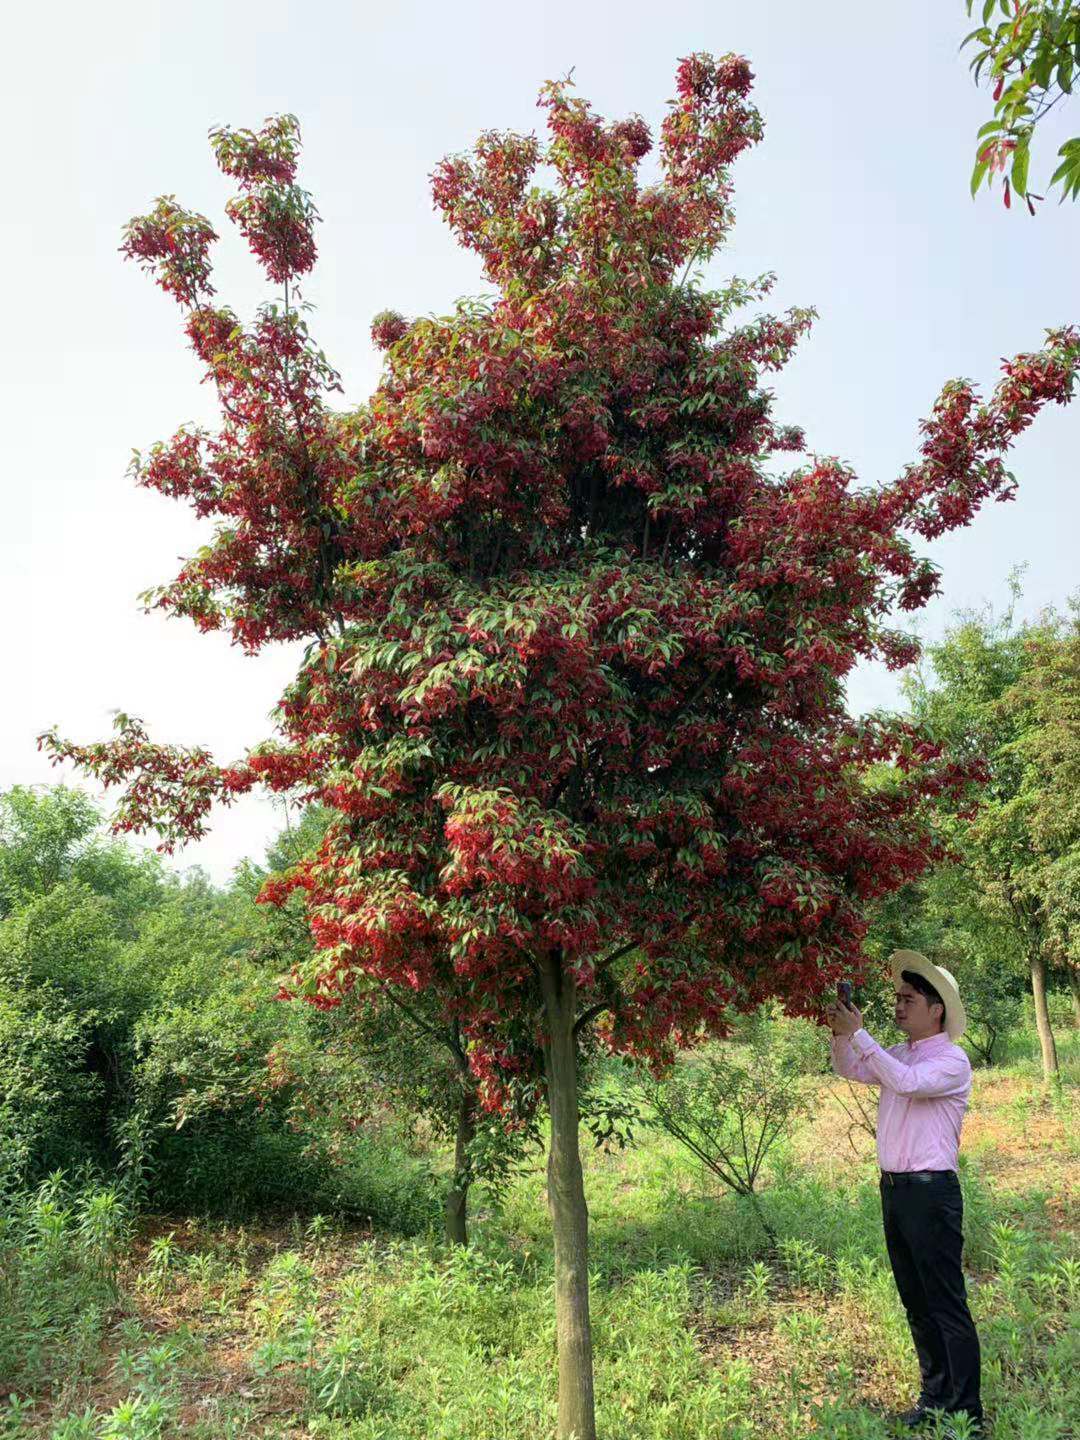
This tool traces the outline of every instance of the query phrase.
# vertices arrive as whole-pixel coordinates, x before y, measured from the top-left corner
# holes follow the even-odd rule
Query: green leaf
[[[995,119],[988,122],[981,126],[977,133],[977,139],[982,137],[987,134],[1002,128],[1004,122],[999,119]]]
[[[1050,82],[1050,74],[1053,64],[1053,52],[1048,51],[1038,56],[1030,68],[1029,75],[1032,85],[1036,88],[1043,89],[1047,88]]]
[[[1070,198],[1075,199],[1080,197],[1080,163],[1074,163],[1072,169],[1063,178],[1063,198]]]
[[[986,175],[988,168],[988,162],[978,161],[975,166],[972,173],[970,185],[971,192],[973,199]]]
[[[1026,195],[1030,153],[1028,147],[1026,144],[1018,146],[1014,154],[1011,172],[1012,185],[1015,192],[1022,197]]]
[[[1067,177],[1074,171],[1080,178],[1080,142],[1072,141],[1061,147],[1058,153],[1065,157],[1053,174],[1050,181],[1051,186],[1063,181],[1068,186]]]

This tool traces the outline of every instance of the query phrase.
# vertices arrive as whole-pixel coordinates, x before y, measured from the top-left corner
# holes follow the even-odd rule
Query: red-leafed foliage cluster
[[[1052,332],[1043,350],[1016,358],[986,401],[966,381],[948,384],[924,427],[920,457],[892,484],[862,489],[838,460],[812,456],[780,475],[774,454],[803,450],[802,432],[774,421],[766,374],[781,367],[813,317],[807,310],[737,323],[739,307],[766,294],[770,280],[706,290],[685,277],[718,249],[731,222],[729,164],[762,134],[743,59],[687,58],[659,135],[657,179],[644,184],[638,170],[653,141],[640,117],[608,124],[563,82],[543,89],[548,140],[491,132],[434,171],[433,196],[457,238],[478,254],[498,295],[434,320],[380,314],[371,333],[386,355],[383,379],[367,405],[341,413],[327,406],[337,379],[287,300],[246,325],[210,302],[210,223],[167,200],[128,228],[125,246],[185,308],[188,338],[221,397],[220,431],[185,430],[138,461],[139,482],[189,502],[217,525],[213,542],[156,595],[156,605],[232,635],[245,649],[310,636],[308,656],[280,703],[277,737],[225,770],[199,752],[152,745],[136,722],[122,719],[116,739],[88,747],[45,736],[49,749],[126,788],[118,823],[160,829],[166,846],[201,833],[209,806],[258,784],[323,802],[337,815],[319,852],[265,888],[268,902],[306,892],[316,950],[283,990],[332,1006],[358,975],[434,992],[462,1028],[490,1104],[505,1080],[533,1066],[540,1029],[538,960],[555,955],[607,1044],[655,1060],[727,1011],[774,995],[805,1009],[840,972],[860,965],[864,903],[917,875],[935,855],[924,802],[969,778],[907,724],[845,714],[843,678],[865,656],[908,664],[914,644],[888,627],[890,611],[918,609],[936,590],[936,572],[906,537],[934,537],[968,522],[981,502],[1013,493],[1002,455],[1043,404],[1069,399],[1080,359],[1076,332]],[[293,182],[299,133],[289,117],[252,132],[215,132],[218,162],[242,187],[229,211],[272,280],[289,286],[314,262],[313,206]]]

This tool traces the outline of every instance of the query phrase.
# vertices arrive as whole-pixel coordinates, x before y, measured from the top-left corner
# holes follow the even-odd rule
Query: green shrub
[[[104,1093],[102,1078],[85,1069],[95,1018],[93,1013],[75,1014],[50,987],[33,994],[13,988],[0,977],[0,1188],[35,1180],[54,1169],[73,1166],[88,1157],[86,1138],[100,1125]]]
[[[427,1160],[414,1154],[389,1133],[358,1134],[350,1139],[343,1161],[336,1169],[324,1192],[325,1206],[347,1214],[369,1219],[377,1226],[404,1236],[416,1235],[441,1225],[442,1185]]]
[[[776,1232],[757,1196],[759,1176],[774,1147],[789,1137],[807,1109],[807,1072],[811,1062],[803,1029],[760,1013],[743,1024],[740,1044],[725,1042],[685,1058],[659,1084],[646,1084],[644,1090],[658,1126],[680,1143],[728,1189],[747,1201],[770,1243],[775,1243]]]
[[[18,1159],[18,1171],[31,1183],[53,1170],[108,1158],[107,1116],[122,1082],[121,1052],[127,1002],[115,964],[120,947],[115,937],[117,922],[106,899],[93,894],[80,880],[65,880],[47,894],[35,897],[0,923],[0,1146]]]
[[[6,1191],[0,1199],[0,1375],[19,1388],[41,1388],[78,1375],[93,1364],[110,1310],[117,1301],[117,1267],[131,1234],[131,1217],[115,1190],[57,1172],[32,1190]]]

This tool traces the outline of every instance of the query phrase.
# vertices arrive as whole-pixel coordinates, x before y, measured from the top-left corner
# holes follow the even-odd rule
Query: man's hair
[[[900,977],[914,989],[926,997],[929,1003],[938,1003],[942,1007],[941,1030],[945,1029],[947,1012],[944,1001],[938,991],[926,977],[916,971],[903,970]]]

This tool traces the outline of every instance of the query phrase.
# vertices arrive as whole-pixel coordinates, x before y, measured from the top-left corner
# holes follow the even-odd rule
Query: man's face
[[[905,981],[896,990],[894,1015],[897,1026],[909,1039],[916,1040],[938,1033],[941,1014],[941,1008]]]

